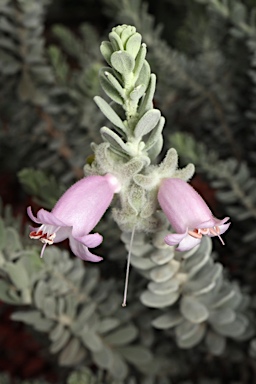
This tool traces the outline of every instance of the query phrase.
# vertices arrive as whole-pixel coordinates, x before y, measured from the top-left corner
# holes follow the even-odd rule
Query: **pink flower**
[[[63,194],[50,213],[42,208],[38,212],[36,218],[33,214],[30,206],[27,210],[28,216],[36,223],[42,225],[37,228],[31,228],[30,238],[34,239],[38,239],[44,244],[41,253],[42,258],[46,245],[60,242],[68,238],[71,249],[76,256],[84,260],[95,262],[102,260],[102,258],[91,253],[87,248],[93,248],[99,245],[103,239],[99,233],[89,234],[99,221],[109,206],[113,198],[115,192],[119,192],[120,185],[116,177],[110,174],[103,176],[89,176],[84,178],[77,182],[72,186]]]
[[[176,233],[168,234],[165,238],[165,242],[169,245],[178,245],[177,250],[180,251],[186,251],[194,247],[200,243],[203,235],[211,236],[218,236],[223,245],[224,243],[220,235],[224,233],[228,228],[230,223],[224,224],[229,220],[229,216],[221,220],[216,219],[200,195],[186,182],[180,179],[174,178],[167,178],[162,181],[158,193],[158,200],[162,209]]]

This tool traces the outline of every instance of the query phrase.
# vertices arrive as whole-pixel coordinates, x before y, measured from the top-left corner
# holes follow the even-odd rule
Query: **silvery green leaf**
[[[20,304],[21,299],[20,298],[17,294],[15,298],[14,295],[10,296],[10,284],[9,284],[5,281],[1,279],[0,280],[0,300],[8,304]]]
[[[113,85],[105,74],[105,73],[101,71],[99,75],[99,78],[101,86],[106,94],[115,102],[120,105],[123,105],[123,100],[120,94],[121,93],[116,90],[116,86],[113,86]]]
[[[169,263],[159,267],[155,267],[151,272],[150,275],[152,280],[158,283],[160,283],[168,280],[176,274],[180,267],[180,263],[179,262],[175,260],[171,260]]]
[[[116,318],[114,318],[108,317],[110,318],[106,318],[102,319],[98,326],[97,332],[98,331],[100,334],[104,334],[109,332],[119,326],[120,322],[120,320]]]
[[[126,51],[130,53],[135,59],[139,51],[141,44],[141,42],[142,38],[140,34],[136,32],[136,33],[131,36],[128,40],[125,47]]]
[[[194,295],[200,295],[209,291],[214,288],[215,284],[215,282],[222,273],[223,269],[223,267],[221,264],[217,263],[213,265],[212,266],[212,262],[210,266],[206,265],[194,276],[193,280],[188,280],[190,281],[186,282],[184,286],[185,292],[189,293],[193,292]]]
[[[65,296],[65,313],[69,318],[74,319],[76,317],[77,311],[77,306],[79,305],[78,301],[74,300],[74,296],[72,294]]]
[[[194,347],[196,345],[201,341],[204,336],[205,332],[205,324],[193,324],[188,322],[184,322],[177,326],[175,329],[176,338],[178,346],[185,349]]]
[[[114,50],[115,51],[123,50],[124,49],[122,41],[118,34],[114,31],[113,31],[109,33],[109,39],[111,43]]]
[[[56,301],[54,297],[50,296],[49,296],[45,298],[43,302],[43,309],[44,315],[48,318],[56,318]]]
[[[144,62],[139,74],[139,75],[136,81],[135,86],[142,85],[144,85],[146,91],[148,88],[149,83],[150,79],[150,76],[151,70],[149,65],[147,61],[145,59]],[[140,106],[139,109],[139,115],[141,115],[147,111],[147,109],[143,110]],[[151,99],[151,104],[148,109],[152,109],[153,108],[153,104]],[[146,95],[145,94],[142,100],[144,100],[144,99]]]
[[[145,364],[150,362],[152,358],[152,355],[150,351],[146,348],[142,346],[129,346],[125,347],[122,347],[118,348],[118,352],[124,357],[124,359],[133,364],[137,366],[141,364]]]
[[[137,337],[138,331],[136,327],[132,325],[128,325],[109,334],[104,338],[105,342],[110,345],[116,346],[120,346],[128,344],[134,340]]]
[[[188,320],[193,323],[200,323],[204,321],[208,318],[209,314],[209,313],[206,307],[192,296],[183,296],[180,303],[180,309],[183,316]]]
[[[140,75],[140,73],[143,67],[144,62],[145,64],[145,59],[147,50],[146,48],[146,44],[142,43],[141,45],[135,61],[134,71],[134,76],[136,80],[136,86]],[[140,82],[140,84],[142,84],[147,85],[143,82]],[[145,66],[144,68],[146,68]]]
[[[39,280],[34,290],[34,298],[35,304],[37,308],[42,309],[43,307],[44,300],[46,295],[47,295],[48,290],[48,286],[46,284],[43,280]]]
[[[109,120],[116,126],[125,132],[126,130],[126,129],[121,119],[111,107],[104,99],[99,96],[95,96],[94,99],[94,100],[102,112],[107,118]]]
[[[125,91],[121,84],[122,84],[122,80],[120,75],[118,75],[116,71],[111,68],[104,70],[104,68],[103,67],[100,73],[100,74],[105,77],[118,93],[121,97],[123,100],[125,97]]]
[[[92,354],[94,362],[100,367],[104,369],[109,369],[110,367],[113,363],[113,359],[114,359],[112,350],[107,346],[103,344],[101,349],[98,351],[93,351]]]
[[[206,252],[201,252],[198,250],[191,258],[187,259],[186,260],[183,264],[182,268],[182,272],[188,274],[189,278],[192,278],[208,261],[210,257],[210,254]]]
[[[221,335],[235,338],[240,336],[245,332],[248,325],[248,319],[244,316],[240,314],[237,314],[235,320],[232,321],[232,322],[220,325],[212,324],[212,326],[216,332],[220,334]]]
[[[166,177],[170,177],[172,174],[176,169],[178,165],[178,156],[177,152],[174,148],[170,148],[167,152],[167,153],[164,159],[160,164],[159,166],[161,173],[165,175],[166,173]]]
[[[132,55],[124,51],[115,51],[111,56],[110,61],[111,59],[111,64],[114,69],[123,75],[127,75],[131,73],[133,70],[135,65],[135,61]]]
[[[110,65],[110,58],[112,54],[114,51],[112,45],[109,41],[103,41],[100,46],[100,50],[102,55],[108,64]]]
[[[147,111],[140,119],[136,125],[134,132],[135,137],[138,138],[143,136],[147,134],[153,130],[159,122],[161,115],[160,111],[156,109],[152,109],[148,111]]]
[[[127,162],[127,163],[122,166],[122,169],[127,178],[132,176],[132,175],[136,174],[141,171],[144,165],[144,162],[140,159],[132,158],[132,159]]]
[[[102,339],[95,333],[89,330],[87,332],[83,332],[81,335],[81,340],[83,343],[90,351],[95,352],[99,351],[101,350],[103,346]]]
[[[36,310],[30,310],[28,311],[19,311],[15,312],[11,315],[11,319],[17,321],[21,321],[27,324],[32,325],[40,320],[42,317],[40,312]]]
[[[148,79],[150,79],[147,87],[145,95],[142,100],[138,110],[140,116],[149,110],[152,109],[153,103],[153,99],[156,87],[156,76],[155,74],[151,74],[150,76],[150,67],[148,71],[143,67],[141,72],[144,71],[146,71],[145,76],[146,80],[148,75]],[[145,84],[146,86],[147,84],[147,83]],[[141,83],[144,84],[143,82]]]
[[[144,189],[143,189],[139,186],[135,184],[131,184],[133,185],[131,186],[128,194],[128,202],[132,208],[136,211],[136,214],[139,214],[141,207],[143,207],[146,202],[145,193]]]
[[[10,227],[7,227],[5,231],[5,238],[6,242],[5,249],[7,256],[10,259],[12,259],[12,254],[16,252],[17,251],[22,250],[22,247],[21,242],[19,236],[17,232],[14,228]]]
[[[55,327],[53,328],[49,334],[49,337],[51,341],[55,342],[62,337],[63,334],[65,329],[63,324],[61,323],[57,323]]]
[[[147,190],[148,190],[152,189],[155,185],[156,183],[154,177],[153,179],[151,175],[136,174],[138,175],[134,175],[133,178],[134,182],[142,187]]]
[[[141,257],[133,256],[132,254],[131,259],[131,265],[140,270],[147,270],[152,269],[155,265],[150,259]]]
[[[52,328],[54,324],[54,322],[52,320],[44,318],[40,318],[39,320],[34,323],[33,324],[34,329],[38,331],[43,332],[49,333],[49,332]]]
[[[223,324],[230,323],[235,320],[236,315],[234,311],[229,307],[225,307],[218,310],[212,311],[209,318],[209,322],[220,326]]]
[[[141,294],[140,298],[142,303],[146,306],[153,308],[161,308],[166,307],[171,305],[178,300],[179,296],[179,292],[172,292],[167,294],[163,294],[159,295],[149,291],[145,291]]]
[[[174,278],[172,278],[162,283],[150,282],[148,285],[148,289],[152,292],[159,295],[173,292],[178,291],[180,284],[179,280]]]
[[[103,139],[107,142],[111,144],[112,147],[118,151],[129,153],[129,149],[127,146],[123,141],[117,134],[106,127],[102,127],[100,130],[101,135]]]
[[[148,155],[151,160],[154,161],[160,153],[163,147],[163,136],[161,135],[160,134],[157,140],[153,146],[147,150]]]
[[[60,351],[66,344],[70,338],[70,332],[66,327],[61,334],[59,338],[55,338],[57,339],[51,344],[50,348],[50,352],[52,353],[56,353]]]
[[[83,327],[94,312],[95,312],[96,308],[96,304],[95,302],[91,302],[83,307],[79,314],[77,314],[74,321],[71,326],[72,331],[76,334],[80,334],[80,333],[83,329]]]
[[[214,297],[214,301],[211,305],[212,309],[216,309],[227,306],[233,309],[237,308],[242,299],[242,295],[238,291],[228,284],[224,283],[217,295]]]
[[[19,261],[15,263],[7,262],[4,265],[4,270],[8,275],[10,279],[13,283],[15,287],[20,290],[29,287],[29,277],[26,270],[22,264],[19,259]]]
[[[119,34],[124,45],[125,46],[126,46],[127,40],[136,33],[136,28],[134,26],[126,25],[121,25],[114,28],[115,32]]]
[[[145,144],[145,150],[147,151],[149,150],[158,142],[159,138],[162,139],[161,135],[165,122],[165,118],[161,116],[161,117],[157,125],[151,132]]]
[[[111,365],[109,369],[114,378],[116,378],[122,380],[127,376],[128,371],[128,367],[120,356],[116,354],[114,354],[114,358]]]
[[[144,86],[146,85],[141,84],[137,86],[133,89],[133,90],[129,95],[130,99],[136,102],[138,102],[138,100],[142,97],[145,92],[146,87]]]
[[[183,321],[183,317],[181,315],[179,311],[173,311],[162,315],[156,318],[152,321],[152,324],[155,328],[160,329],[168,329],[173,327],[179,324]]]
[[[224,351],[226,346],[226,338],[212,331],[208,331],[206,337],[205,342],[206,340],[206,344],[209,350],[213,355],[217,356],[221,355]]]
[[[174,258],[174,252],[172,252],[172,250],[169,246],[169,249],[157,250],[157,251],[152,253],[150,257],[153,262],[158,265],[163,265],[170,261]]]
[[[81,347],[80,341],[76,338],[72,338],[61,352],[59,356],[59,364],[62,366],[69,366],[78,364],[85,356],[85,352]]]

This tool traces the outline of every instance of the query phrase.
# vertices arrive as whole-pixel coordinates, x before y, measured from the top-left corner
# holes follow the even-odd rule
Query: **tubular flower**
[[[44,244],[41,253],[42,258],[47,243],[49,245],[60,242],[68,238],[72,252],[78,257],[85,260],[97,262],[103,259],[99,256],[93,254],[87,249],[96,247],[102,242],[103,238],[99,233],[89,234],[101,218],[109,206],[115,193],[120,191],[120,185],[116,177],[110,174],[103,176],[89,176],[84,178],[77,182],[72,186],[63,194],[50,213],[42,208],[38,211],[37,216],[34,216],[30,207],[28,207],[27,212],[31,220],[41,226],[36,228],[31,228],[30,239],[38,239]]]
[[[223,245],[224,243],[221,236],[228,228],[231,223],[225,223],[229,220],[229,216],[221,220],[216,219],[200,195],[186,182],[180,179],[174,178],[169,178],[162,181],[158,192],[158,200],[162,209],[176,233],[168,234],[165,238],[165,242],[169,245],[178,245],[176,250],[181,251],[187,251],[199,244],[204,234],[211,237],[218,236]]]

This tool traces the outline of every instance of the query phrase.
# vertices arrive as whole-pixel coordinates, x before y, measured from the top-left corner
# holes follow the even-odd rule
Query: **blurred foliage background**
[[[156,1],[122,0],[0,0],[0,195],[2,200],[0,232],[0,283],[1,315],[0,338],[1,342],[0,383],[43,383],[47,382],[74,384],[163,384],[170,383],[189,384],[256,383],[255,295],[256,265],[256,12],[256,0],[160,0]],[[92,158],[91,142],[101,142],[99,130],[106,120],[92,100],[96,94],[105,97],[99,83],[98,72],[105,64],[98,48],[112,27],[122,23],[134,25],[148,47],[147,61],[158,78],[154,103],[166,118],[163,154],[171,146],[179,152],[181,166],[192,161],[196,166],[196,175],[191,182],[219,217],[231,216],[232,226],[226,237],[226,247],[214,242],[213,253],[210,245],[204,244],[192,263],[185,266],[183,272],[192,275],[192,269],[211,260],[196,281],[203,281],[209,293],[212,281],[218,279],[220,272],[205,273],[221,264],[225,281],[219,318],[196,320],[196,327],[178,328],[179,317],[173,315],[171,304],[164,306],[164,319],[160,317],[161,308],[142,305],[139,297],[147,282],[144,270],[153,266],[140,265],[141,275],[134,271],[130,287],[131,300],[126,310],[120,308],[126,252],[120,238],[120,233],[109,213],[99,225],[105,234],[104,244],[99,251],[107,259],[97,267],[82,263],[70,256],[65,246],[50,249],[43,262],[39,259],[40,249],[28,240],[26,206],[51,208],[63,191],[82,176],[84,164]],[[181,295],[194,294],[197,287],[190,285]],[[188,342],[182,341],[182,333],[186,334]]]

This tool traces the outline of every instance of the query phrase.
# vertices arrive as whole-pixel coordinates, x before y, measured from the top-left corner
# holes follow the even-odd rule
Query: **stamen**
[[[37,231],[32,231],[31,233],[30,231],[29,237],[32,239],[40,239],[43,234],[43,232],[41,231],[35,232]]]
[[[219,234],[220,232],[220,230],[218,226],[211,228],[210,229],[210,233],[211,233],[216,236],[218,236],[219,239],[222,244],[222,245],[226,245],[225,244],[223,240]]]
[[[202,234],[197,232],[199,231],[196,229],[192,230],[190,230],[189,229],[188,234],[195,238],[200,239],[202,238]]]
[[[132,231],[131,236],[129,247],[129,250],[127,258],[127,264],[126,273],[125,284],[123,300],[122,307],[125,307],[126,305],[127,293],[128,289],[129,271],[131,256],[133,242],[135,231],[135,226],[134,226]]]
[[[209,232],[209,228],[200,228],[199,230],[198,228],[198,233],[201,233],[203,235],[207,235]]]

